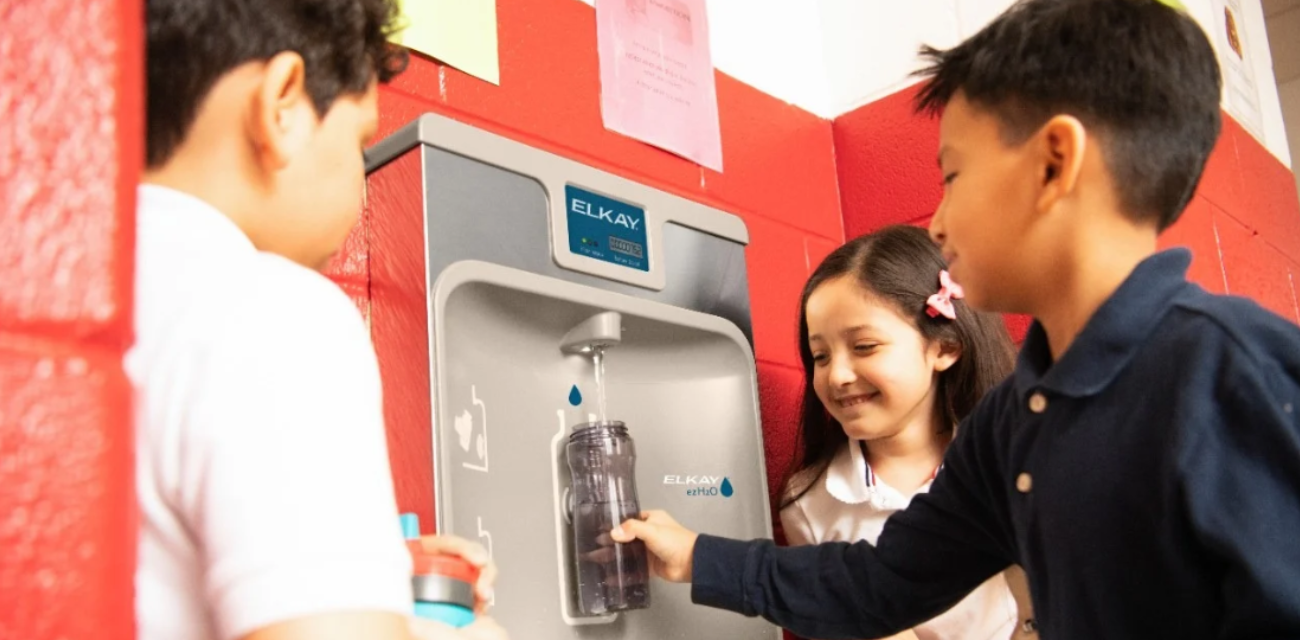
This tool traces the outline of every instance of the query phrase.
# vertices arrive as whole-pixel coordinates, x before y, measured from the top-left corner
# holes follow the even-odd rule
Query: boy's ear
[[[1042,189],[1037,203],[1039,212],[1049,212],[1059,201],[1072,193],[1077,185],[1084,162],[1088,141],[1086,128],[1076,117],[1065,115],[1056,115],[1041,128],[1036,136],[1041,152],[1040,160]]]
[[[935,340],[932,344],[931,348],[937,350],[934,359],[934,367],[937,372],[942,372],[952,367],[960,358],[962,354],[962,348],[960,344],[956,342],[950,342],[943,340]]]
[[[251,139],[255,142],[258,161],[267,171],[275,171],[284,167],[307,148],[319,120],[310,95],[305,87],[305,68],[303,59],[296,52],[280,52],[266,62],[254,96],[249,123]]]

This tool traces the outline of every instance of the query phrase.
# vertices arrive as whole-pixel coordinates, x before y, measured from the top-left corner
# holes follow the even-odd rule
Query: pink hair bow
[[[952,281],[949,272],[942,269],[939,274],[940,288],[938,292],[927,299],[927,314],[932,318],[942,315],[951,320],[955,320],[956,316],[955,306],[951,300],[964,298],[964,291],[960,285]]]

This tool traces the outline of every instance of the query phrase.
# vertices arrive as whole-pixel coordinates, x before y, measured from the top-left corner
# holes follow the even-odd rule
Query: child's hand
[[[662,578],[674,582],[687,582],[691,581],[693,551],[698,534],[684,528],[664,511],[648,511],[641,514],[642,520],[631,519],[614,528],[610,535],[615,542],[624,543],[639,539],[643,541],[651,555],[652,570]]]
[[[479,544],[456,536],[444,535],[421,536],[421,546],[424,552],[430,554],[446,554],[460,557],[479,568],[480,572],[475,588],[475,612],[479,614],[483,613],[492,599],[494,582],[497,576],[497,569],[485,548]]]
[[[509,640],[507,634],[504,629],[497,624],[494,620],[485,616],[480,616],[471,624],[458,630],[465,640]]]
[[[411,635],[417,640],[508,640],[508,635],[494,620],[485,616],[478,616],[473,623],[458,629],[442,623],[413,616],[408,619]]]

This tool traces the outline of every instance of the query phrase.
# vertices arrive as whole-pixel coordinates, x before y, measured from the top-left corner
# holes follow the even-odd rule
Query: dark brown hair
[[[807,492],[828,467],[837,450],[849,440],[840,424],[828,414],[815,392],[813,382],[815,365],[809,343],[806,313],[809,298],[823,283],[850,274],[865,290],[892,304],[902,317],[909,319],[927,341],[937,341],[958,346],[961,354],[956,363],[937,378],[936,421],[947,431],[969,414],[984,395],[1009,375],[1013,366],[1013,345],[1000,315],[974,311],[960,300],[954,300],[956,320],[926,315],[927,299],[939,289],[939,272],[947,267],[939,250],[923,229],[907,225],[895,225],[858,237],[831,253],[810,276],[801,296],[799,323],[800,355],[804,370],[802,419],[795,460],[785,480],[780,508],[786,507]]]
[[[387,42],[398,29],[399,11],[395,0],[146,0],[146,114],[147,124],[146,165],[152,169],[163,165],[183,142],[206,96],[221,76],[249,61],[268,60],[282,51],[296,51],[304,60],[306,89],[318,114],[324,116],[339,95],[363,93],[373,79],[386,82],[406,67],[406,51]]]
[[[1104,160],[1126,214],[1137,222],[1149,222],[1161,231],[1176,221],[1192,197],[1220,131],[1221,74],[1216,56],[1203,29],[1187,14],[1156,0],[1022,0],[966,41],[946,51],[924,46],[919,53],[927,66],[915,74],[927,78],[917,95],[917,110],[939,112],[959,91],[973,104],[998,118],[1003,139],[1012,146],[1023,142],[1055,115],[1073,115],[1101,140]]]

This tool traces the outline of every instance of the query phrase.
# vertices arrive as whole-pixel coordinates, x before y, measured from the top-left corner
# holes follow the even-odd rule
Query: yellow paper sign
[[[425,54],[467,73],[494,84],[500,84],[496,11],[496,0],[400,0],[405,28],[393,37],[394,42]]]

